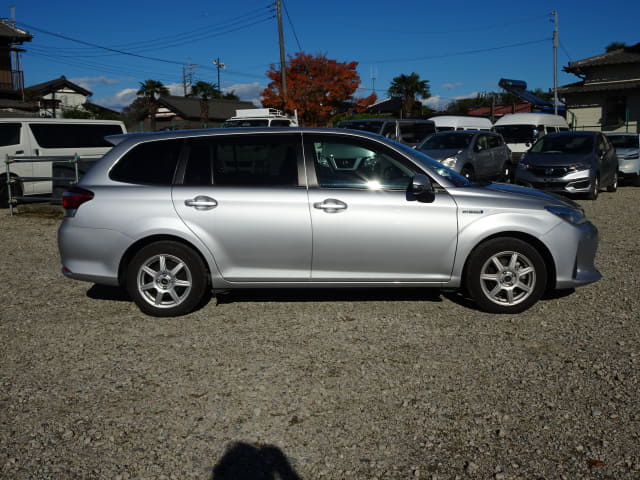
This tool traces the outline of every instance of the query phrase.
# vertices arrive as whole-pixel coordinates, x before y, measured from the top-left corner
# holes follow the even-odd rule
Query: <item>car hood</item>
[[[585,163],[590,164],[592,161],[592,154],[552,154],[530,153],[526,153],[523,161],[529,164],[537,165],[541,166],[550,165],[560,166],[565,165],[570,165],[576,163]]]
[[[490,197],[507,204],[513,202],[515,205],[519,201],[530,203],[532,202],[537,203],[541,206],[549,206],[553,205],[570,207],[570,208],[582,211],[582,207],[577,203],[566,197],[549,192],[539,190],[512,184],[500,183],[471,183],[467,185],[453,189],[453,195],[460,194],[464,196],[483,197]]]
[[[418,150],[436,160],[440,161],[446,158],[454,156],[463,150],[459,149],[422,149]]]

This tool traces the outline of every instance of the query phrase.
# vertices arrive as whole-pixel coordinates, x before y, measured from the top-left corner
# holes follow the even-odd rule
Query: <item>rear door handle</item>
[[[199,195],[192,199],[186,199],[184,202],[185,205],[189,207],[193,207],[197,210],[209,210],[215,208],[218,204],[216,200],[210,197],[202,195]]]
[[[343,211],[347,209],[347,204],[339,200],[335,199],[326,199],[321,202],[317,202],[313,204],[314,208],[323,210],[328,213],[337,213]]]

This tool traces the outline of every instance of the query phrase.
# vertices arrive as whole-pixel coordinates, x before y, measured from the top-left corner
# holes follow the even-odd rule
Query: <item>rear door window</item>
[[[190,185],[246,186],[245,187],[257,186],[278,187],[299,185],[298,164],[300,142],[298,137],[290,135],[269,135],[248,137],[239,135],[227,137],[217,136],[190,140],[188,146],[182,184]]]

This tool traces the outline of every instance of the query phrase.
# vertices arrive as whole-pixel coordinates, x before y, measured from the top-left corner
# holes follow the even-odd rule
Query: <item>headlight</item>
[[[579,210],[567,207],[559,206],[546,206],[545,208],[550,212],[560,217],[564,220],[572,224],[578,225],[586,222],[586,218],[583,212]]]
[[[567,168],[570,172],[577,171],[585,170],[590,168],[590,166],[583,163],[576,163],[568,166]]]
[[[453,157],[448,157],[441,161],[441,163],[445,166],[449,168],[453,168],[455,165],[457,161],[457,159],[454,155]]]

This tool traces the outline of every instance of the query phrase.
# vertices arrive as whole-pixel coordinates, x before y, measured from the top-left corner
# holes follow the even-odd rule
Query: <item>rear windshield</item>
[[[475,133],[449,133],[445,132],[443,133],[437,133],[427,137],[424,141],[418,148],[422,150],[434,150],[457,149],[464,149],[468,147]]]
[[[494,131],[502,135],[502,136],[507,143],[527,143],[535,140],[539,134],[544,132],[544,128],[541,126],[528,125],[498,125],[494,126]]]
[[[383,122],[377,121],[369,121],[363,120],[361,121],[346,121],[340,122],[337,126],[338,128],[342,128],[358,130],[370,132],[375,133],[380,133]]]

